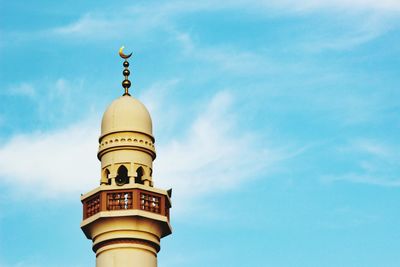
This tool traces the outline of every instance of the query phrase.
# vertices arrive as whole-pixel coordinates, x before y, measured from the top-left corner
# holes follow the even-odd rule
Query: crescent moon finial
[[[127,55],[123,53],[124,46],[122,46],[119,50],[119,54],[121,58],[125,59],[125,60],[131,57],[132,55],[132,53],[131,53]]]
[[[129,62],[127,61],[132,55],[132,53],[125,55],[123,52],[124,46],[123,46],[119,49],[119,53],[120,57],[124,59],[123,65],[124,67],[123,74],[125,78],[122,82],[122,87],[123,87],[125,91],[123,95],[124,96],[130,96],[129,91],[129,89],[131,85],[131,83],[129,79],[130,72],[128,68],[129,66]]]

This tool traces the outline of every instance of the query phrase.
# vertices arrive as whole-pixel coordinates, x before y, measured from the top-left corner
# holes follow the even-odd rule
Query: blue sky
[[[96,155],[101,116],[108,104],[122,93],[122,62],[116,53],[121,45],[134,52],[131,64],[132,93],[147,106],[152,114],[158,155],[154,169],[155,186],[166,188],[173,187],[172,235],[163,240],[158,265],[162,267],[178,266],[331,267],[391,267],[400,265],[400,143],[398,138],[400,131],[400,2],[388,0],[331,0],[211,1],[171,1],[89,1],[85,2],[63,1],[2,1],[0,24],[0,231],[0,267],[63,266],[94,266],[95,257],[79,226],[81,219],[80,195],[98,185],[101,170]]]

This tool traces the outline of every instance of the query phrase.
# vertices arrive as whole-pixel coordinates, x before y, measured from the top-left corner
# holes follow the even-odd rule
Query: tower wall
[[[142,180],[148,185],[152,186],[152,170],[153,160],[155,159],[156,155],[153,137],[143,133],[128,131],[121,131],[102,136],[99,141],[99,146],[98,157],[101,162],[101,171],[102,175],[101,180],[101,184],[105,184],[109,183],[108,178],[112,184],[116,183],[114,179],[117,175],[118,168],[123,165],[127,168],[129,177],[136,177],[138,168],[142,167]],[[104,177],[107,172],[108,177]],[[131,181],[133,184],[133,179]]]
[[[107,213],[102,215],[102,219],[94,222],[94,224],[88,226],[87,230],[90,234],[93,240],[93,249],[96,254],[96,267],[153,267],[157,266],[157,254],[160,249],[160,239],[163,233],[163,223],[158,221],[156,216],[149,218],[145,218],[141,216],[148,216],[148,214],[139,213],[135,216],[131,216],[135,213],[126,210],[119,212],[121,216],[114,217],[118,214]]]
[[[100,249],[96,256],[96,267],[157,267],[157,260],[156,253],[150,250],[148,246],[132,243],[123,243],[121,244],[116,244],[110,245]]]

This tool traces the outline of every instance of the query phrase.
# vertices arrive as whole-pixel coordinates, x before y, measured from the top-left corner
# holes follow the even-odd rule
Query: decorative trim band
[[[160,251],[160,247],[159,244],[153,242],[148,240],[135,238],[116,238],[114,239],[106,240],[96,244],[95,244],[92,249],[96,254],[97,250],[105,246],[115,244],[119,244],[126,243],[143,245],[152,247],[154,249],[158,252],[157,253]]]
[[[101,159],[101,157],[105,154],[112,151],[123,150],[133,150],[142,151],[149,154],[153,159],[153,161],[156,157],[156,153],[154,148],[148,148],[143,146],[126,144],[121,144],[117,146],[111,146],[104,148],[98,150],[97,157],[100,161]]]
[[[117,133],[135,133],[142,134],[149,137],[153,142],[154,144],[155,140],[153,136],[148,134],[144,132],[136,131],[125,130],[121,131],[121,130],[119,131],[115,131],[104,134],[99,137],[99,143],[101,143],[103,138],[109,135]]]
[[[110,137],[112,138],[102,140],[99,144],[99,149],[100,149],[105,146],[110,145],[117,145],[120,143],[125,143],[123,144],[132,143],[137,143],[142,146],[145,146],[154,147],[154,143],[151,141],[149,141],[135,137]]]

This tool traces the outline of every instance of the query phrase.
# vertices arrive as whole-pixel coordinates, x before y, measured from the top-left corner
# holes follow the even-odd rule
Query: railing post
[[[107,209],[107,201],[108,201],[107,197],[107,193],[106,191],[102,191],[100,194],[100,211],[106,211]]]
[[[87,202],[85,199],[83,202],[83,219],[86,219],[87,217]]]
[[[160,204],[159,202],[160,208],[159,206],[160,210],[160,214],[164,216],[166,216],[165,209],[165,196],[161,196],[160,199]]]
[[[137,189],[135,190],[136,198],[135,196],[136,202],[136,209],[141,210],[141,190]]]

